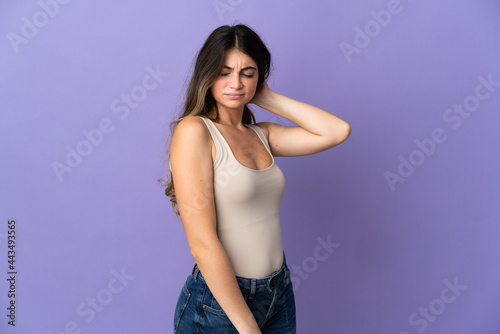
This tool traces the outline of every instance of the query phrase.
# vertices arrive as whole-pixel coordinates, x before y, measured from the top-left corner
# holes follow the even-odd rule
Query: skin
[[[226,127],[229,133],[232,129],[234,134],[240,134],[241,140],[245,139],[244,133],[248,130],[242,124],[243,109],[245,104],[252,103],[279,116],[286,118],[299,125],[298,127],[289,127],[270,122],[255,123],[265,130],[273,156],[298,156],[315,154],[324,151],[342,143],[350,136],[351,130],[350,125],[341,119],[323,110],[308,104],[294,100],[271,90],[265,81],[259,93],[255,94],[258,77],[258,70],[244,69],[250,67],[258,67],[252,58],[238,50],[231,50],[226,57],[225,65],[231,69],[223,69],[221,75],[213,84],[211,90],[219,108],[220,124]],[[244,96],[237,100],[230,100],[226,94],[233,94],[240,93]]]
[[[244,106],[252,100],[255,94],[258,80],[258,76],[257,65],[253,59],[239,50],[232,50],[227,53],[224,67],[219,76],[211,86],[211,92],[217,103],[222,124],[231,125],[240,129],[244,129],[241,122]],[[229,94],[242,94],[239,98],[231,98]]]
[[[256,87],[258,78],[257,65],[249,56],[237,50],[231,50],[227,55],[225,61],[226,66],[211,87],[211,91],[218,105],[220,120],[216,125],[227,140],[237,160],[245,166],[256,169],[262,169],[268,166],[271,158],[253,130],[245,127],[242,123],[242,117],[245,104],[252,103],[275,114],[288,119],[298,125],[293,127],[284,126],[270,122],[255,123],[265,131],[273,156],[297,156],[314,154],[331,148],[343,142],[349,137],[351,130],[349,124],[328,112],[308,104],[294,100],[271,90],[265,81],[260,92],[256,94]],[[252,334],[260,334],[261,332],[241,292],[228,256],[217,235],[215,206],[213,188],[213,164],[215,157],[214,145],[209,131],[201,118],[194,116],[188,116],[179,123],[173,135],[170,150],[172,173],[179,210],[189,246],[192,254],[210,290],[239,333]],[[236,98],[231,98],[229,94],[242,94]]]
[[[271,165],[272,159],[260,140],[254,130],[244,127],[241,121],[245,104],[249,104],[255,96],[259,75],[255,61],[243,52],[236,50],[231,50],[226,57],[225,64],[219,76],[211,86],[211,92],[217,102],[220,118],[216,125],[230,146],[237,160],[243,165],[249,168],[256,169],[263,169]],[[215,145],[211,139],[212,147],[212,157],[215,161],[216,153]]]

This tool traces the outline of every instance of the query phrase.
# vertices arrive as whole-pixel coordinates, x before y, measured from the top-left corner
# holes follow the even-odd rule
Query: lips
[[[232,99],[240,99],[245,95],[243,94],[225,94],[227,98]]]

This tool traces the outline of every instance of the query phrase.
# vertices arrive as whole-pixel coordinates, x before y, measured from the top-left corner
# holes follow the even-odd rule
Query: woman
[[[270,71],[271,55],[258,35],[245,25],[220,26],[211,33],[198,54],[188,91],[183,116],[176,120],[169,151],[171,178],[165,193],[170,197],[175,214],[180,215],[190,249],[196,263],[179,294],[174,317],[174,333],[296,333],[295,298],[282,244],[279,216],[279,208],[285,185],[285,177],[274,160],[274,156],[297,156],[314,154],[331,148],[345,141],[350,135],[350,125],[328,112],[271,91],[266,82]],[[269,122],[255,123],[255,117],[248,107],[249,102],[296,123],[299,127],[288,127]]]

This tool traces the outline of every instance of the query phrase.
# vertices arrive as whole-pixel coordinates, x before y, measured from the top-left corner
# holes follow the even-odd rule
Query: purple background
[[[164,177],[165,143],[169,135],[168,123],[178,117],[192,61],[208,34],[221,24],[244,23],[258,31],[273,55],[274,69],[268,86],[280,93],[327,110],[352,124],[351,138],[334,149],[309,156],[276,158],[288,181],[280,210],[284,247],[296,290],[298,333],[366,333],[411,334],[415,333],[494,334],[500,333],[499,162],[500,86],[478,88],[481,100],[474,98],[481,77],[500,83],[500,3],[495,0],[402,0],[397,7],[395,1],[267,1],[231,0],[209,1],[73,1],[54,7],[54,0],[32,1],[3,1],[0,7],[0,109],[0,224],[0,278],[0,333],[65,333],[103,333],[170,333],[176,300],[193,263],[181,222],[175,216],[157,178]],[[7,219],[17,219],[17,327],[7,326]],[[57,176],[53,163],[66,164],[67,150],[78,148],[87,154],[67,173]],[[169,73],[159,77],[156,88],[146,91],[142,87],[147,67]],[[294,127],[294,123],[253,106],[258,121],[270,121]],[[464,117],[449,108],[466,102],[472,111]],[[133,93],[139,100],[134,107],[127,107],[120,96]],[[318,247],[329,239],[340,245],[330,254]],[[383,174],[404,175],[391,187]],[[93,132],[95,145],[89,146],[83,131]],[[461,285],[455,293],[446,289],[446,281]],[[122,284],[113,277],[123,270],[128,277]],[[104,121],[107,132],[100,138],[95,131]],[[346,44],[357,47],[357,53],[343,54]],[[393,10],[390,21],[379,12]],[[95,297],[99,312],[87,304]],[[415,141],[426,143],[424,154]],[[357,36],[366,28],[371,37]],[[376,24],[374,10],[384,22]],[[402,159],[415,163],[412,170]],[[442,134],[432,139],[434,129]]]

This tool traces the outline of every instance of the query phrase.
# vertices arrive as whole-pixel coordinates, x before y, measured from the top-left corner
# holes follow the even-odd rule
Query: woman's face
[[[258,79],[258,74],[257,65],[251,57],[236,49],[231,49],[226,56],[222,71],[211,87],[211,92],[217,103],[219,109],[232,110],[242,110],[247,103],[254,97],[256,90]]]

